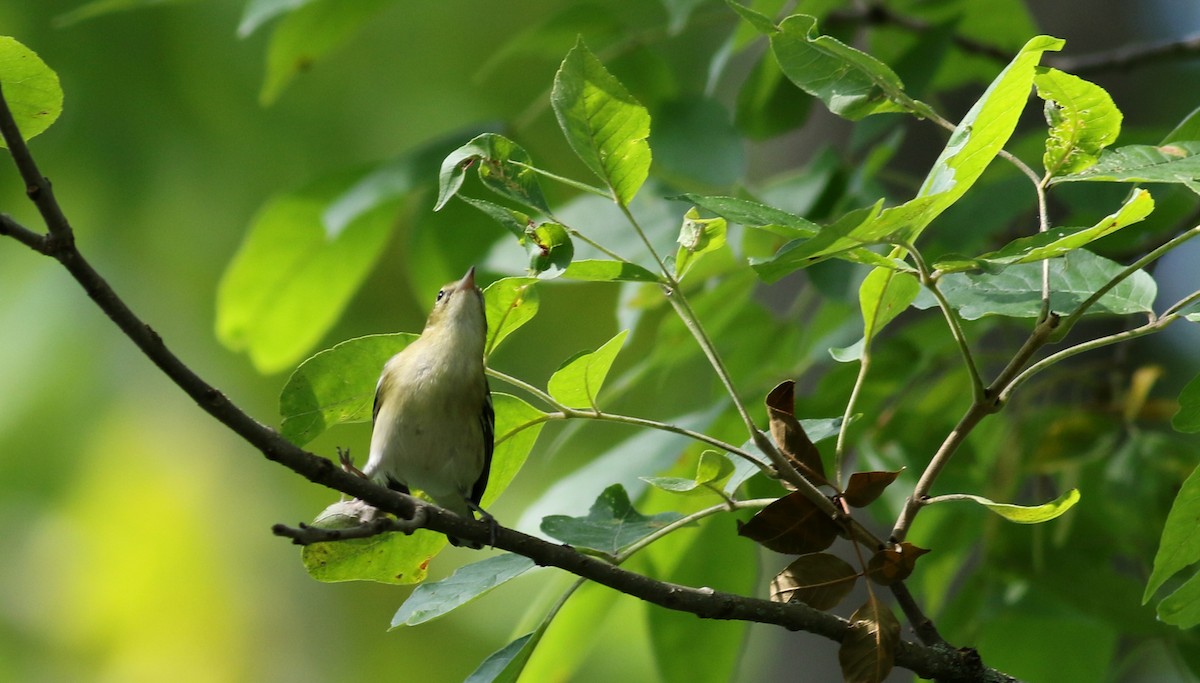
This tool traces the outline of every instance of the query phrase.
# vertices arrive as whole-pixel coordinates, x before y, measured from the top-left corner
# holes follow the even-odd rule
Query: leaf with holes
[[[1106,150],[1095,164],[1080,172],[1054,178],[1050,183],[1089,181],[1150,183],[1176,183],[1181,184],[1200,194],[1200,141],[1175,141],[1161,146],[1133,145]]]
[[[1101,151],[1117,139],[1123,117],[1110,96],[1103,88],[1076,76],[1051,68],[1039,67],[1033,80],[1039,97],[1046,101],[1045,114],[1050,129],[1042,162],[1049,176],[1057,176],[1081,172],[1095,163]]]
[[[493,192],[547,215],[550,211],[538,182],[537,173],[532,167],[532,159],[523,147],[503,136],[492,133],[483,133],[449,154],[442,163],[439,178],[439,195],[433,210],[440,210],[460,189],[468,169],[474,166],[481,182]]]

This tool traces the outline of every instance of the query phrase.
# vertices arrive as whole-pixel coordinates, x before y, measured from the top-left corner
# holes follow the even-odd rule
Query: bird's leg
[[[362,478],[367,478],[365,474],[355,466],[351,457],[349,449],[343,449],[338,446],[337,451],[339,464],[344,471]]]
[[[476,503],[468,499],[466,503],[469,509],[478,514],[480,520],[488,524],[490,533],[488,546],[495,547],[497,534],[499,525],[494,516],[484,510]]]

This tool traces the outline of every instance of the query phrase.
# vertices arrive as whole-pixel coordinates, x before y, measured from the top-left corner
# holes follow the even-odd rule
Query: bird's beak
[[[476,288],[475,279],[475,268],[473,265],[460,281],[458,288],[460,290],[470,290]]]

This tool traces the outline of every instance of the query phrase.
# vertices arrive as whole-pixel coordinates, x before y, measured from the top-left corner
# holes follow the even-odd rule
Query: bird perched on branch
[[[419,488],[440,506],[472,520],[475,512],[492,525],[493,545],[496,526],[494,518],[479,506],[488,481],[494,445],[494,413],[483,361],[487,327],[483,294],[476,284],[473,266],[462,279],[441,288],[421,336],[385,363],[374,399],[373,428],[369,459],[362,474],[403,494]],[[451,544],[481,549],[481,544],[450,537]]]

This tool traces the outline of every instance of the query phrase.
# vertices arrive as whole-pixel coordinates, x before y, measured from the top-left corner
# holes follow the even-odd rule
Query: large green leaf
[[[1169,183],[1179,183],[1200,194],[1200,141],[1177,141],[1160,146],[1132,145],[1104,151],[1097,162],[1081,172],[1054,178],[1051,183],[1083,181]]]
[[[1200,374],[1189,382],[1182,390],[1179,397],[1179,409],[1172,419],[1172,426],[1178,431],[1186,433],[1200,432]]]
[[[264,105],[272,104],[295,76],[310,68],[317,61],[344,43],[368,21],[382,10],[393,5],[394,0],[357,0],[353,3],[339,0],[310,0],[285,16],[272,31],[267,53],[266,75],[259,97]]]
[[[439,617],[477,598],[504,583],[523,574],[535,566],[533,561],[523,556],[510,553],[504,553],[459,568],[447,578],[440,581],[423,583],[413,591],[394,616],[391,623],[392,629],[404,625],[413,626]]]
[[[911,273],[901,273],[885,268],[876,268],[870,272],[861,285],[859,293],[860,307],[864,322],[864,339],[869,342],[885,325],[906,309],[913,302],[921,288],[917,279]]]
[[[46,130],[58,117],[62,110],[63,95],[57,74],[51,69],[32,51],[11,37],[0,35],[0,87],[23,138],[27,140]],[[1,139],[0,148],[8,146]]]
[[[485,346],[485,356],[489,356],[503,340],[535,316],[539,308],[540,300],[536,286],[537,278],[519,277],[501,279],[494,282],[484,290],[485,309],[488,327],[487,339]]]
[[[301,556],[305,567],[313,578],[327,582],[362,580],[399,584],[420,583],[425,579],[429,562],[447,543],[445,535],[422,529],[410,535],[390,533],[368,538],[306,545]],[[543,425],[544,413],[533,408],[520,399],[506,394],[493,394],[496,442],[487,490],[480,505],[486,509],[507,488],[527,457]]]
[[[784,74],[801,89],[822,100],[833,113],[852,120],[879,113],[910,111],[909,99],[904,95],[902,82],[888,66],[871,56],[817,32],[815,17],[799,14],[788,17],[769,35],[773,51]]]
[[[1035,318],[1041,314],[1042,268],[1039,263],[1027,263],[1012,266],[996,274],[954,273],[940,279],[939,287],[950,303],[964,318],[972,320],[991,315],[1014,317]],[[1121,265],[1082,249],[1077,249],[1067,253],[1064,257],[1050,261],[1051,310],[1056,313],[1070,314],[1089,297],[1124,270]],[[1151,312],[1157,289],[1154,280],[1145,271],[1138,271],[1118,284],[1089,309],[1088,314],[1126,314]],[[938,305],[932,295],[922,292],[913,304],[923,309]]]
[[[580,353],[565,362],[548,380],[548,390],[551,396],[564,405],[574,408],[595,408],[597,396],[612,365],[628,334],[628,330],[623,330],[595,351]]]
[[[1056,176],[1079,172],[1094,164],[1102,149],[1113,143],[1118,138],[1122,116],[1110,96],[1103,88],[1073,75],[1049,68],[1039,68],[1034,80],[1039,97],[1046,101],[1045,113],[1050,129],[1043,161],[1047,174]]]
[[[594,503],[586,517],[571,517],[560,515],[549,516],[543,519],[541,527],[544,533],[573,546],[594,549],[611,555],[681,518],[680,513],[666,512],[650,516],[642,515],[634,509],[623,486],[616,484],[606,489]]]
[[[359,173],[321,180],[301,190],[273,198],[258,212],[239,250],[223,275],[218,289],[216,331],[221,342],[231,350],[246,351],[260,372],[276,372],[291,366],[315,344],[334,323],[376,261],[390,235],[397,201],[386,201],[364,211],[333,235],[323,220],[327,210],[366,175]]]
[[[647,141],[650,130],[650,115],[605,68],[580,40],[567,55],[555,77],[550,100],[558,121],[571,147],[588,168],[605,181],[617,203],[628,205],[647,177],[652,159]]]
[[[1058,227],[1030,236],[1019,238],[999,249],[971,259],[948,259],[936,263],[935,268],[945,273],[979,269],[990,269],[1016,264],[1033,262],[1060,256],[1144,219],[1154,210],[1153,197],[1145,190],[1138,189],[1119,210],[1089,227]]]
[[[940,214],[959,199],[975,182],[1003,147],[1013,132],[1028,97],[1038,62],[1044,52],[1061,49],[1062,40],[1046,36],[1038,36],[1028,41],[1015,58],[995,79],[954,130],[914,199],[899,206],[890,208],[858,224],[840,221],[811,239],[797,246],[790,255],[791,261],[801,267],[825,257],[863,245],[897,239],[912,242]]]
[[[345,341],[306,360],[290,376],[280,395],[281,433],[298,446],[303,446],[332,426],[338,424],[371,421],[375,388],[382,369],[387,360],[417,339],[417,334],[400,333],[367,336]]]
[[[1142,600],[1143,604],[1149,601],[1167,580],[1182,570],[1200,561],[1200,467],[1197,467],[1184,482],[1175,499],[1164,526],[1159,546]]]

